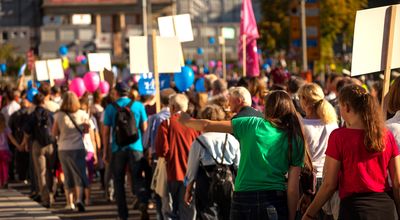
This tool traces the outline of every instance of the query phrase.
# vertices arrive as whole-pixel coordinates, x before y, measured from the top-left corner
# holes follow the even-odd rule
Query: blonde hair
[[[68,91],[70,92],[66,92],[64,95],[62,103],[60,107],[60,110],[66,112],[70,113],[74,113],[80,109],[80,103],[78,98],[75,93]]]
[[[300,100],[304,100],[304,104],[308,107],[312,107],[311,108],[317,115],[319,119],[320,119],[326,124],[337,122],[337,116],[336,112],[334,108],[325,98],[322,88],[318,85],[314,83],[308,83],[301,87],[300,88],[298,93]]]
[[[171,96],[169,100],[169,105],[174,107],[176,109],[180,111],[186,112],[188,108],[189,101],[186,95],[182,94],[175,94]]]

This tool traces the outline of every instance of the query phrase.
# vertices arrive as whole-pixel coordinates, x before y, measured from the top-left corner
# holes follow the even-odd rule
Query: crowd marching
[[[139,96],[136,83],[119,81],[106,95],[97,92],[79,97],[65,86],[58,87],[42,81],[35,96],[30,98],[25,87],[1,86],[0,143],[0,187],[7,187],[9,181],[24,181],[30,184],[31,198],[49,208],[60,195],[65,195],[65,209],[82,212],[92,204],[90,191],[93,181],[100,181],[105,198],[117,205],[119,219],[128,219],[127,194],[132,193],[135,197],[134,209],[140,210],[141,219],[149,219],[148,210],[154,203],[158,219],[240,220],[245,219],[397,219],[400,212],[400,77],[395,78],[391,84],[387,100],[388,112],[381,112],[381,82],[368,77],[351,78],[343,75],[329,74],[324,83],[310,82],[278,67],[261,77],[224,80],[213,74],[204,75],[206,92],[197,92],[192,88],[181,94],[173,86],[160,91],[161,111],[155,112],[155,95]],[[125,192],[127,185],[132,192]]]

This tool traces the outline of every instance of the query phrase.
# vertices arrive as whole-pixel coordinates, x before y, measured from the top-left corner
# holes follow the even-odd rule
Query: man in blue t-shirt
[[[139,208],[142,214],[141,219],[148,219],[147,206],[149,197],[149,193],[146,187],[146,183],[145,179],[142,175],[141,159],[143,158],[142,133],[147,129],[147,116],[143,104],[134,100],[131,106],[131,110],[134,114],[136,122],[136,126],[139,132],[139,137],[137,141],[126,146],[118,146],[115,140],[115,132],[112,133],[111,146],[111,150],[109,149],[110,141],[110,134],[115,125],[115,120],[117,111],[116,107],[110,104],[106,107],[104,115],[103,139],[104,151],[104,160],[106,163],[111,162],[110,166],[114,177],[114,188],[117,202],[119,218],[122,219],[128,219],[128,211],[126,203],[125,188],[124,189],[125,179],[125,168],[129,163],[132,181],[131,180],[132,192],[135,194],[139,201]],[[125,83],[122,82],[117,84],[115,88],[117,92],[117,99],[116,104],[121,107],[127,106],[132,100],[128,98],[129,88]]]

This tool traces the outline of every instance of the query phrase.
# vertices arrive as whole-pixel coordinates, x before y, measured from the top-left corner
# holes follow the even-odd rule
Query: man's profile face
[[[241,108],[240,99],[231,95],[230,94],[228,100],[229,102],[230,108],[232,112],[237,113],[240,109]]]

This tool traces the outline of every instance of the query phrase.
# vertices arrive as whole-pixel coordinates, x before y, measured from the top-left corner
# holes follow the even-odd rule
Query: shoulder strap
[[[134,102],[134,100],[131,100],[127,106],[125,107],[128,107],[130,109]]]
[[[83,134],[83,132],[79,127],[75,121],[68,112],[64,112],[69,118],[71,120],[75,127],[82,136]]]
[[[112,102],[111,105],[113,106],[119,111],[121,108],[116,102]]]
[[[201,138],[197,137],[196,140],[210,155],[215,162],[217,164],[221,164],[216,160],[217,159],[213,157],[211,153],[205,145],[200,139]]]
[[[228,133],[226,133],[224,145],[223,144],[222,156],[220,165],[224,164],[223,163],[224,157],[226,151],[226,147],[228,138]]]

